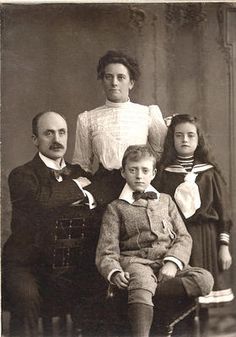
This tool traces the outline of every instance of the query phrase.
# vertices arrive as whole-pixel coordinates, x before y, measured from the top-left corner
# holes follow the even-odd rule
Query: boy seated
[[[160,193],[150,184],[156,173],[156,159],[148,146],[128,146],[123,158],[121,173],[126,180],[126,184],[121,193],[119,198],[108,205],[103,218],[96,255],[96,265],[99,271],[104,278],[119,288],[128,290],[128,315],[133,337],[148,337],[153,319],[153,310],[156,294],[166,297],[167,302],[172,296],[192,298],[206,295],[211,291],[213,284],[213,279],[210,273],[202,268],[192,267],[188,265],[191,252],[192,240],[174,203],[169,195]]]

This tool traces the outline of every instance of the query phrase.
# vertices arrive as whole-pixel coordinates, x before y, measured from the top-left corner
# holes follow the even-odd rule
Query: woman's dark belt
[[[121,174],[119,169],[107,170],[109,169],[104,168],[104,166],[100,163],[98,170],[95,172],[94,177],[110,176],[114,176],[121,177]]]

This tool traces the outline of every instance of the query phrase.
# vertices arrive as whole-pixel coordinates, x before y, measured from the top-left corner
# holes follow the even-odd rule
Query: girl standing
[[[187,228],[193,239],[193,247],[190,262],[191,265],[205,268],[211,272],[214,278],[214,287],[212,292],[207,296],[198,298],[200,305],[207,308],[210,306],[232,301],[234,296],[230,287],[228,270],[231,266],[232,260],[229,249],[230,237],[230,230],[232,223],[227,212],[229,208],[225,187],[225,183],[219,170],[213,159],[212,159],[197,118],[186,114],[174,116],[168,129],[167,136],[164,145],[164,150],[160,162],[159,171],[158,175],[153,184],[160,192],[164,192],[171,195],[175,201],[185,221]]]

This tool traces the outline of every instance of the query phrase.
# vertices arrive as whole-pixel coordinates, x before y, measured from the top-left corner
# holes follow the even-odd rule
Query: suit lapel
[[[40,180],[45,182],[46,181],[51,181],[56,179],[50,174],[50,170],[44,163],[40,158],[38,152],[33,159],[31,163],[32,163],[33,168],[36,174],[40,179]]]

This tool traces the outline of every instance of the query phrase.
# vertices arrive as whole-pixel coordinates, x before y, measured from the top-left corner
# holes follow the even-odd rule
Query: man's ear
[[[32,138],[33,143],[37,148],[38,146],[38,137],[34,134],[33,133]]]

